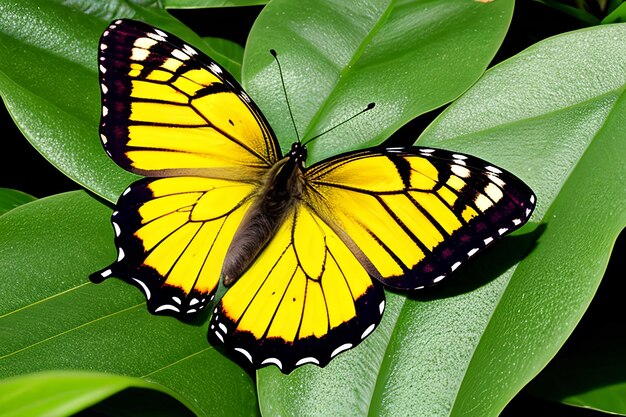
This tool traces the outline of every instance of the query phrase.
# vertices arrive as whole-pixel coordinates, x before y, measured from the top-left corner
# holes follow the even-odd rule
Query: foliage
[[[147,407],[154,401],[166,403],[158,415],[447,415],[495,416],[550,362],[585,313],[600,283],[617,236],[626,224],[626,194],[623,188],[626,126],[626,24],[615,23],[559,34],[508,56],[502,43],[515,20],[513,0],[490,2],[454,0],[444,2],[343,0],[273,1],[263,8],[249,34],[245,52],[211,32],[203,39],[167,12],[164,7],[215,7],[264,3],[256,1],[44,0],[0,1],[0,96],[28,142],[82,189],[36,199],[16,190],[0,189],[0,343],[0,415],[68,415],[95,405],[111,416],[115,408],[142,416],[125,391]],[[181,36],[223,64],[240,79],[270,121],[284,149],[295,139],[276,66],[268,50],[277,49],[299,135],[310,137],[329,128],[373,101],[377,106],[363,119],[341,126],[313,143],[309,151],[311,162],[344,151],[384,143],[416,143],[471,153],[512,171],[531,186],[539,198],[531,223],[434,289],[413,295],[388,293],[388,307],[379,329],[359,347],[342,355],[324,369],[306,365],[287,377],[268,367],[251,376],[206,343],[207,317],[190,324],[148,314],[141,293],[119,281],[93,285],[86,277],[115,257],[109,216],[118,194],[136,177],[118,168],[104,153],[97,136],[100,108],[96,56],[99,35],[112,18],[137,18]],[[626,406],[612,398],[625,395],[626,373],[599,371],[580,393],[582,374],[550,384],[570,368],[557,360],[530,385],[536,395],[626,415]],[[593,19],[580,19],[588,24],[619,22],[624,6],[613,2]],[[589,370],[607,356],[604,349],[571,353],[574,359],[584,357]],[[624,368],[618,344],[607,342],[614,359]],[[432,118],[434,109],[439,116],[421,133],[415,126]],[[576,17],[591,9],[577,8]]]

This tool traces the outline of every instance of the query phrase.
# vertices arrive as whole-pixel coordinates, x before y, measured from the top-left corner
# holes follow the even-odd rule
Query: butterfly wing
[[[219,282],[222,265],[232,238],[250,204],[250,196],[254,191],[254,185],[218,179],[182,176],[165,178],[139,180],[130,186],[120,198],[112,217],[118,256],[113,264],[91,276],[92,281],[99,282],[110,276],[122,278],[141,289],[145,294],[149,310],[155,314],[186,316],[199,312],[213,299]]]
[[[145,24],[129,20],[117,20],[104,32],[100,42],[99,62],[103,104],[100,131],[105,150],[118,165],[130,171],[155,178],[140,180],[127,189],[118,201],[112,220],[119,257],[113,264],[90,276],[97,283],[110,276],[123,278],[144,291],[150,312],[185,316],[197,312],[207,304],[214,295],[228,246],[260,183],[261,178],[281,155],[276,140],[260,111],[235,80],[215,62],[174,36]]]
[[[143,23],[130,20],[118,20],[109,26],[100,39],[99,63],[102,98],[102,113],[100,133],[105,150],[117,164],[126,169],[145,176],[159,176],[200,175],[227,179],[259,177],[260,172],[278,160],[280,152],[273,133],[261,112],[235,80],[221,67],[207,56],[188,45],[179,38]]]
[[[519,227],[527,221],[534,207],[535,197],[529,188],[512,174],[471,156],[425,148],[400,148],[396,149],[372,149],[350,153],[316,164],[304,173],[304,189],[295,208],[255,262],[224,296],[216,308],[210,325],[209,338],[213,343],[222,343],[256,368],[274,363],[286,374],[306,362],[324,366],[336,355],[357,345],[371,333],[379,322],[384,308],[384,293],[378,282],[397,289],[417,289],[438,282],[497,238]]]
[[[482,250],[497,238],[518,228],[527,221],[534,208],[535,196],[526,185],[512,174],[472,156],[426,148],[401,148],[373,149],[349,153],[314,165],[306,172],[307,186],[304,199],[336,232],[356,256],[371,275],[389,287],[406,290],[423,288],[440,281],[469,258]]]
[[[309,363],[324,366],[336,355],[357,345],[371,333],[378,324],[385,308],[384,293],[380,284],[372,280],[365,269],[332,229],[310,209],[303,205],[296,205],[262,253],[245,273],[226,293],[216,307],[210,323],[209,340],[213,343],[222,343],[242,360],[256,368],[272,364],[278,366],[283,373],[289,373],[296,367]]]

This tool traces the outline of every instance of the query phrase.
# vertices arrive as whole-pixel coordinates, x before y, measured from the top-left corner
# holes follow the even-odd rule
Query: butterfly
[[[118,258],[109,266],[89,276],[96,283],[110,277],[120,277],[144,291],[150,313],[191,318],[212,303],[221,280],[228,289],[214,307],[207,336],[212,344],[221,344],[229,353],[255,368],[274,365],[285,374],[306,363],[322,367],[339,354],[357,346],[372,333],[381,320],[385,306],[384,287],[409,291],[434,285],[500,237],[520,227],[528,220],[535,206],[535,196],[529,187],[509,172],[473,156],[425,147],[377,147],[345,153],[308,166],[306,146],[297,141],[283,157],[277,139],[263,114],[234,78],[208,56],[171,34],[135,20],[116,20],[104,31],[98,47],[102,105],[100,136],[105,151],[120,167],[145,177],[130,185],[119,198],[112,216]]]

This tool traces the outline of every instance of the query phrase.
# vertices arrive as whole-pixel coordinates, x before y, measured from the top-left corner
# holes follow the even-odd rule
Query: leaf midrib
[[[322,116],[325,114],[331,98],[340,85],[342,84],[346,74],[359,60],[364,52],[365,48],[369,45],[370,41],[379,31],[388,19],[398,0],[391,0],[385,11],[382,14],[358,46],[349,62],[340,70],[335,83],[329,94],[327,95],[310,121],[302,137],[303,142],[310,137]]]
[[[27,350],[34,347],[52,340],[64,335],[85,327],[97,322],[131,310],[141,306],[146,303],[144,302],[131,306],[97,318],[81,324],[53,335],[46,338],[30,344],[7,354],[0,356],[0,361],[1,361],[16,354]]]

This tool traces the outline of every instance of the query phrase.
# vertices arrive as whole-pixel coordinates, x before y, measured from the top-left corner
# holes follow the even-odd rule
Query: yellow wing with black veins
[[[371,279],[368,273],[334,231],[311,210],[302,205],[296,205],[268,245],[254,263],[226,293],[216,308],[210,323],[209,338],[213,343],[222,343],[237,354],[242,362],[257,368],[272,364],[280,368],[283,373],[289,373],[296,367],[308,363],[324,366],[335,356],[357,345],[373,331],[380,321],[384,308],[384,292],[379,284]]]
[[[235,80],[215,62],[177,37],[138,21],[116,20],[104,31],[99,44],[99,63],[102,105],[100,135],[105,150],[116,163],[127,170],[150,177],[132,184],[119,199],[112,217],[118,256],[114,263],[90,276],[92,281],[99,282],[110,276],[122,278],[140,288],[146,295],[149,310],[154,313],[187,317],[205,307],[215,294],[226,253],[233,236],[261,183],[263,176],[281,156],[274,135],[260,111]]]
[[[116,163],[127,170],[146,176],[200,175],[220,178],[245,179],[256,176],[279,159],[280,153],[276,139],[263,115],[233,77],[207,56],[175,36],[140,22],[129,20],[118,20],[110,25],[100,39],[99,63],[102,98],[101,139],[107,152]]]
[[[132,184],[120,198],[112,217],[118,254],[116,261],[106,268],[91,275],[91,281],[100,282],[110,276],[122,278],[141,289],[145,294],[149,310],[155,314],[176,315],[182,317],[189,316],[200,311],[213,299],[219,281],[222,265],[233,236],[250,204],[250,197],[255,187],[249,184],[226,180],[196,177],[171,177],[158,179],[143,179]]]
[[[518,228],[527,221],[535,206],[535,197],[530,188],[512,174],[476,157],[437,149],[411,147],[372,149],[349,153],[316,164],[306,171],[306,188],[303,199],[342,239],[372,276],[391,288],[410,290],[422,288],[436,283],[458,268],[461,264],[500,237]]]

